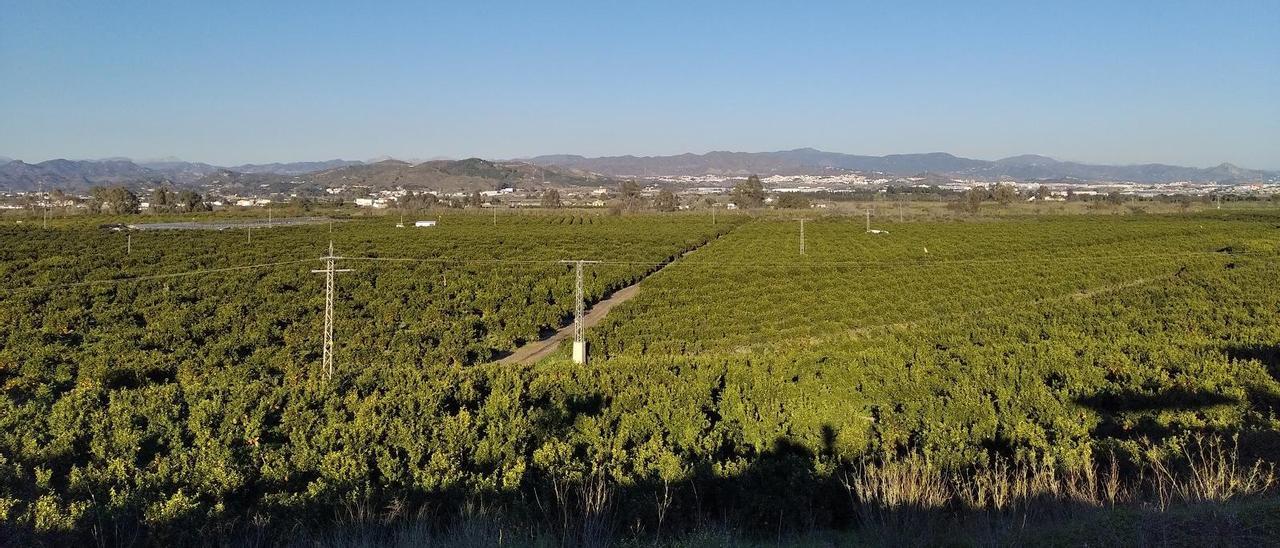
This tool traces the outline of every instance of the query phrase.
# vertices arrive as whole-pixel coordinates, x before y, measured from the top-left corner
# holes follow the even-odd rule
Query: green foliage
[[[679,207],[679,200],[675,193],[668,189],[661,189],[654,201],[654,208],[659,211],[664,212],[671,212],[676,211]]]
[[[0,227],[0,493],[0,528],[41,538],[125,543],[137,532],[167,544],[207,542],[262,524],[281,528],[333,522],[336,516],[434,515],[469,504],[505,508],[510,516],[570,535],[567,515],[583,515],[574,538],[587,539],[595,518],[650,531],[716,514],[768,529],[790,521],[837,523],[847,494],[835,481],[851,464],[919,457],[941,470],[980,469],[999,459],[1073,469],[1113,451],[1129,462],[1181,452],[1195,433],[1240,434],[1242,452],[1259,455],[1280,430],[1275,351],[1280,345],[1276,215],[1041,219],[998,222],[897,224],[889,235],[864,234],[862,219],[820,219],[806,224],[807,254],[798,255],[792,221],[683,215],[600,217],[561,213],[531,216],[444,215],[434,229],[398,229],[384,219],[255,231],[251,245],[237,232],[135,233],[127,255],[123,235],[86,226],[57,229]],[[647,276],[638,295],[588,332],[592,361],[580,366],[559,357],[530,367],[492,363],[493,359],[569,321],[573,269],[553,261],[580,256],[607,261],[588,270],[586,293],[591,302]],[[338,275],[337,374],[326,382],[318,373],[323,282],[308,262],[203,275],[113,282],[119,278],[318,258],[331,238],[353,272]]]
[[[809,198],[800,194],[790,193],[785,193],[778,196],[776,203],[776,207],[783,209],[809,209],[811,205]]]
[[[562,207],[561,198],[557,189],[548,189],[541,195],[541,207],[546,208],[553,209]]]
[[[748,179],[735,185],[732,194],[734,203],[743,208],[758,208],[764,205],[765,194],[762,183],[757,175],[750,175]]]

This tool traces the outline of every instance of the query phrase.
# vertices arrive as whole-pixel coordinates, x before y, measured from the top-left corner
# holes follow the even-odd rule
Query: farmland
[[[1067,478],[1114,458],[1124,479],[1152,473],[1151,462],[1174,463],[1204,436],[1232,439],[1243,460],[1275,454],[1280,427],[1276,351],[1280,344],[1280,284],[1273,273],[1280,254],[1280,213],[1254,210],[1172,215],[1029,217],[984,221],[881,222],[885,234],[867,234],[861,217],[814,217],[805,223],[805,253],[799,253],[799,222],[770,216],[634,215],[445,216],[435,229],[397,229],[385,218],[253,231],[118,233],[73,221],[48,229],[0,226],[0,388],[0,518],[16,538],[127,541],[139,532],[176,542],[360,522],[395,523],[415,517],[447,523],[469,508],[488,508],[514,531],[544,531],[585,542],[605,530],[640,535],[692,528],[710,518],[771,529],[865,523],[869,496],[849,475],[906,463],[927,463],[926,472],[976,478],[1011,465]],[[587,333],[592,361],[573,365],[564,352],[532,365],[498,364],[494,360],[568,322],[573,310],[573,271],[562,259],[592,259],[584,291],[589,302],[639,280],[639,292]],[[331,239],[349,272],[338,275],[336,374],[327,380],[318,370],[323,279],[312,272]],[[1135,505],[1151,494],[1134,486]],[[984,494],[969,505],[996,504]]]

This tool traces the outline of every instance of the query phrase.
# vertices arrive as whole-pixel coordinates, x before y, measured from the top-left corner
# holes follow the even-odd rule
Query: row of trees
[[[159,213],[186,213],[202,211],[208,211],[212,209],[204,200],[200,194],[186,189],[176,192],[161,186],[153,191],[149,207],[151,211]]]

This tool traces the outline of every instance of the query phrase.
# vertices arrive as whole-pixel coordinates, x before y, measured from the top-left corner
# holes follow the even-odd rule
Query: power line
[[[0,288],[0,291],[16,292],[21,291],[38,291],[98,285],[110,285],[135,282],[222,273],[299,264],[309,262],[313,262],[317,259],[304,259],[298,260],[256,264],[172,273],[116,278],[100,280],[92,280],[40,286]]]
[[[777,263],[738,261],[648,261],[602,260],[591,263],[606,266],[619,266],[737,268],[779,268],[783,269],[829,267],[903,267],[944,266],[956,264],[1025,264],[1055,262],[1096,262],[1205,256],[1219,256],[1229,258],[1263,259],[1264,253],[1238,251],[1227,253],[1212,251],[1189,251],[1176,253],[1130,255],[1088,256],[1025,257],[1004,259],[998,258],[946,259],[933,260],[922,257],[918,260],[872,261],[824,261]],[[318,259],[300,259],[294,260],[160,274],[94,280],[37,286],[0,288],[0,292],[39,291],[88,286],[117,284],[285,266],[313,262]],[[563,263],[558,260],[406,258],[393,257],[341,257],[345,261],[448,264],[474,264],[553,265]]]
[[[1188,251],[1186,252],[1132,255],[1080,256],[1060,256],[1004,258],[932,259],[921,256],[917,260],[867,261],[823,261],[776,263],[741,261],[714,261],[710,260],[660,261],[598,260],[591,263],[608,266],[680,266],[770,268],[847,267],[899,267],[942,266],[952,264],[998,264],[1007,263],[1026,264],[1048,262],[1081,262],[1209,256],[1236,257],[1250,255],[1246,252]],[[562,264],[567,261],[559,260],[483,259],[406,258],[388,257],[344,257],[343,260],[446,264],[500,264],[545,265]]]

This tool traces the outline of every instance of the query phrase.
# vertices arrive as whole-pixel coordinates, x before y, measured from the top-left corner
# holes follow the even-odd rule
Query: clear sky
[[[653,155],[716,150],[761,151],[807,147],[861,154],[943,151],[987,160],[1026,152],[1097,163],[1160,162],[1204,167],[1226,161],[1247,167],[1280,169],[1280,0],[1176,2],[822,2],[446,2],[81,2],[0,0],[0,155],[24,159],[172,156],[220,164],[331,159],[465,157],[510,158],[552,153]]]

